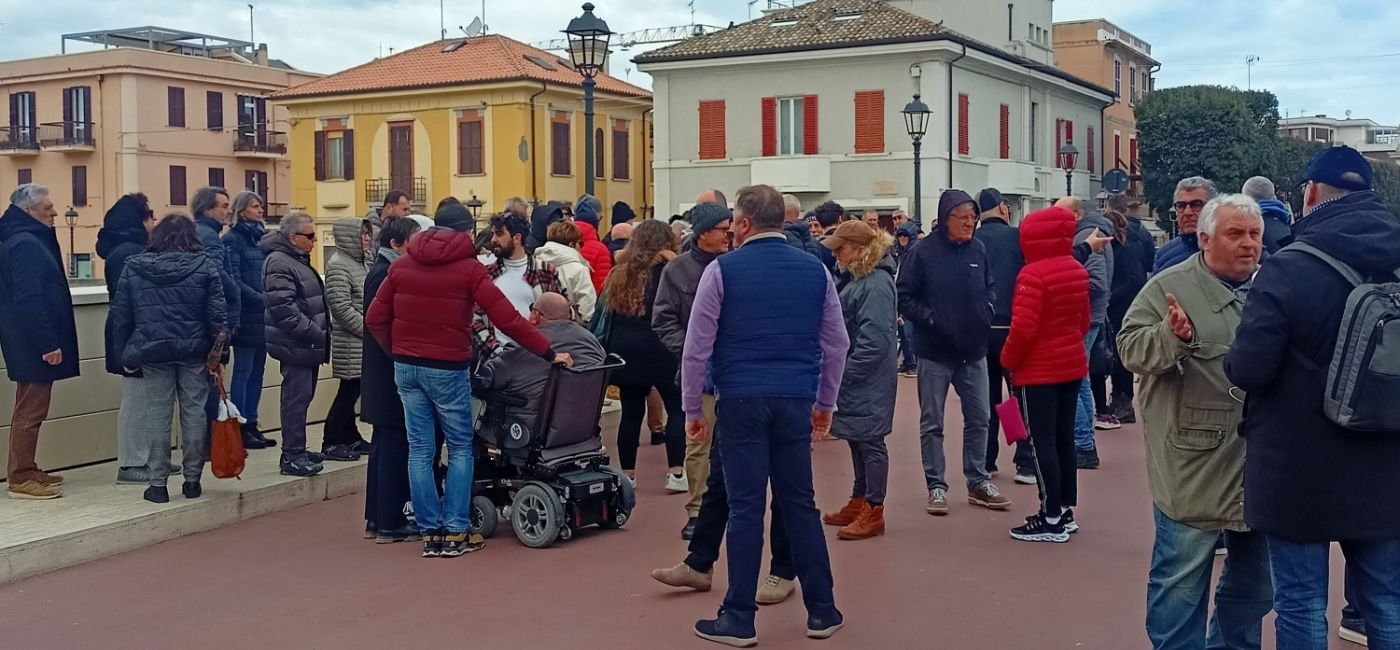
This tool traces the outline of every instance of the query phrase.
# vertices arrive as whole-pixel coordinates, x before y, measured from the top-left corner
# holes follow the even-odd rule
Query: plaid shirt
[[[501,353],[503,347],[496,335],[495,329],[490,323],[483,310],[478,306],[474,313],[472,328],[474,355],[474,365],[478,368],[488,360]],[[550,264],[536,261],[533,256],[529,256],[524,277],[525,281],[533,290],[536,297],[546,292],[558,293],[568,298],[569,294],[560,281],[555,267]],[[504,260],[497,259],[496,263],[486,268],[493,283],[505,273]]]

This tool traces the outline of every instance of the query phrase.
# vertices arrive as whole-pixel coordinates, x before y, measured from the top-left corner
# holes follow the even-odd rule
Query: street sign
[[[1104,190],[1112,194],[1119,194],[1123,192],[1128,188],[1130,180],[1128,175],[1122,168],[1116,168],[1104,174],[1102,184]]]

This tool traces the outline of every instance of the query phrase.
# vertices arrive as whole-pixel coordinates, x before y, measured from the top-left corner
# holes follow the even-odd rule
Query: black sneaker
[[[1095,447],[1090,449],[1076,449],[1077,469],[1088,470],[1098,469],[1100,466],[1100,460]]]
[[[272,446],[269,441],[259,438],[256,434],[256,429],[250,429],[246,424],[241,427],[242,442],[245,449],[250,450],[263,449]]]
[[[352,462],[360,460],[360,455],[354,452],[346,445],[331,445],[323,448],[322,453],[323,457],[327,460],[341,462]]]
[[[484,547],[484,539],[479,533],[453,533],[445,536],[442,541],[440,557],[456,557],[477,551]]]
[[[443,545],[443,536],[442,531],[433,530],[429,532],[424,538],[422,557],[427,558],[439,557],[442,553]]]
[[[1343,617],[1338,630],[1338,635],[1340,639],[1363,646],[1368,646],[1368,638],[1364,619]]]
[[[353,452],[362,455],[369,455],[371,452],[372,446],[370,442],[362,439],[359,439],[347,446]]]
[[[323,467],[320,463],[312,461],[308,451],[308,454],[289,457],[285,455],[281,458],[280,465],[280,473],[284,475],[302,477],[309,477],[314,476],[322,471]]]
[[[160,504],[164,504],[169,502],[169,496],[167,488],[163,486],[149,486],[145,491],[143,495],[144,499],[150,502]]]
[[[196,481],[185,481],[182,486],[182,493],[185,499],[196,499],[202,497],[202,488],[200,482]]]
[[[410,524],[395,530],[380,530],[375,534],[373,538],[376,544],[389,544],[403,542],[412,542],[419,541],[422,537],[417,527]]]
[[[1061,516],[1061,523],[1065,529],[1065,533],[1073,534],[1078,532],[1080,528],[1074,517],[1074,513],[1072,509],[1066,509]]]
[[[651,432],[650,445],[656,446],[665,444],[666,438],[666,431]]]
[[[1052,524],[1047,521],[1042,514],[1036,514],[1026,520],[1025,525],[1010,530],[1011,537],[1020,541],[1064,543],[1070,540],[1069,534],[1065,529],[1063,520],[1058,523]]]
[[[757,635],[752,622],[745,623],[721,610],[717,618],[713,620],[702,620],[697,622],[694,627],[695,633],[698,637],[706,640],[734,647],[746,648],[757,645]]]
[[[310,450],[305,450],[304,453],[311,462],[320,464],[325,462],[326,458],[324,454],[315,452]]]
[[[825,639],[829,638],[842,628],[844,624],[844,619],[842,614],[834,609],[831,615],[818,618],[809,616],[807,627],[807,637],[814,639]]]
[[[1136,414],[1131,400],[1124,398],[1115,399],[1110,409],[1111,412],[1118,420],[1122,424],[1131,424],[1136,423]]]

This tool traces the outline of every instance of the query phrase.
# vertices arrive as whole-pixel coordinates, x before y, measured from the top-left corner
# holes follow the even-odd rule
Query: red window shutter
[[[703,160],[725,159],[727,155],[726,142],[726,104],[724,100],[701,101],[699,105],[700,121],[700,146],[699,157]]]
[[[1056,148],[1053,153],[1058,161],[1059,152],[1064,143],[1064,119],[1056,119]],[[1057,161],[1056,166],[1060,166]]]
[[[885,148],[884,139],[884,91],[865,91],[855,93],[855,153],[860,154],[884,153]]]
[[[819,151],[819,128],[817,95],[806,95],[804,99],[804,140],[803,147],[805,155],[816,155]]]
[[[1129,157],[1130,171],[1135,174],[1138,170],[1138,139],[1134,137],[1130,139],[1130,150]]]
[[[970,155],[969,116],[970,101],[968,95],[960,93],[958,97],[958,151],[960,155]]]
[[[1000,131],[999,154],[1001,159],[1010,159],[1010,105],[1000,104]]]
[[[1091,174],[1097,172],[1095,137],[1095,129],[1090,126],[1087,130],[1087,155],[1088,159],[1087,168]]]
[[[343,162],[343,170],[344,180],[353,180],[355,176],[354,171],[354,133],[353,129],[347,129],[342,132]]]
[[[1122,157],[1121,146],[1121,134],[1115,134],[1114,139],[1113,168],[1118,168],[1121,162]]]
[[[768,157],[777,156],[777,141],[776,98],[770,97],[761,99],[761,121],[762,155]]]
[[[1074,140],[1074,124],[1072,120],[1065,120],[1065,142],[1072,144]]]
[[[327,176],[326,156],[327,150],[327,135],[325,131],[316,131],[314,135],[314,177],[316,181],[321,181],[326,180]]]

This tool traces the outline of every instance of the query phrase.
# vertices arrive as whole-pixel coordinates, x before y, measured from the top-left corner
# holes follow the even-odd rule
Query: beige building
[[[1334,118],[1323,114],[1286,118],[1279,121],[1279,133],[1284,137],[1333,145],[1345,145],[1356,149],[1372,160],[1383,162],[1400,162],[1400,126],[1382,125],[1371,119],[1351,117],[1348,110],[1346,118]]]
[[[145,192],[155,212],[186,211],[196,189],[209,184],[221,185],[233,192],[247,188],[263,194],[274,217],[286,210],[289,180],[285,112],[265,100],[271,93],[318,77],[268,58],[266,46],[164,28],[144,28],[63,35],[63,50],[72,42],[102,45],[102,49],[0,63],[0,93],[7,97],[0,127],[0,189],[6,198],[16,185],[32,181],[49,187],[60,216],[71,206],[78,216],[70,252],[68,227],[62,215],[58,220],[59,242],[78,279],[102,278],[102,262],[93,251],[105,211],[123,193]]]
[[[1058,66],[1067,72],[1114,90],[1118,99],[1104,111],[1103,143],[1104,149],[1104,168],[1109,169],[1119,168],[1129,173],[1132,182],[1128,191],[1130,197],[1141,198],[1143,189],[1138,150],[1134,106],[1139,99],[1152,88],[1154,74],[1162,65],[1152,57],[1152,46],[1106,19],[1054,23],[1053,32],[1054,53]]]

